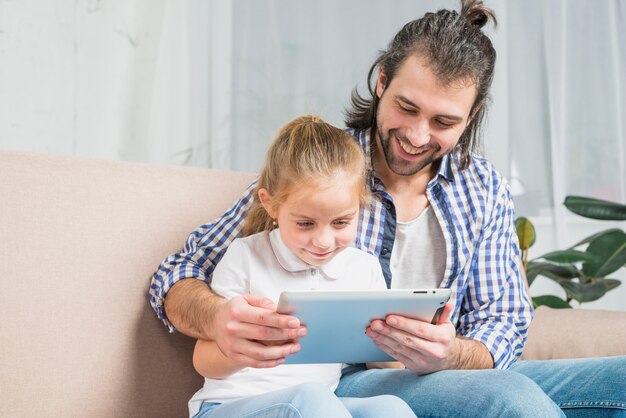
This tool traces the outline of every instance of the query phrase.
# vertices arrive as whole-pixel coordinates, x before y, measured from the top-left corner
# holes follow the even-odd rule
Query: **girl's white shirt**
[[[264,296],[277,303],[281,292],[287,290],[352,290],[385,289],[386,285],[378,259],[373,255],[352,247],[347,248],[339,253],[329,262],[321,266],[312,266],[302,261],[287,248],[281,239],[279,229],[268,232],[263,232],[233,241],[222,259],[215,268],[211,284],[212,291],[228,299],[241,295],[252,294]],[[205,379],[204,385],[189,401],[190,416],[196,415],[203,401],[223,403],[282,389],[306,382],[317,382],[325,384],[334,391],[338,385],[343,364],[312,364],[310,365],[283,365],[267,369],[245,368],[224,379]]]

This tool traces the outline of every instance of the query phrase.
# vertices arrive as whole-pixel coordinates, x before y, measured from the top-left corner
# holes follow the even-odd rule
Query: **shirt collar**
[[[337,280],[342,274],[344,269],[347,264],[342,260],[346,256],[345,251],[342,251],[325,264],[320,266],[314,266],[304,262],[289,250],[284,243],[280,235],[279,229],[277,228],[269,233],[270,244],[278,262],[285,270],[293,273],[298,272],[307,271],[313,269],[319,269],[322,274],[328,279],[333,280]]]

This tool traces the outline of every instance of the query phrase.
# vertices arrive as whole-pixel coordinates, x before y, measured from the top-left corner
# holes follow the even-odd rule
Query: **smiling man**
[[[389,288],[447,287],[452,290],[452,299],[438,323],[432,324],[395,315],[372,322],[366,333],[381,348],[407,367],[403,369],[367,369],[358,365],[346,368],[336,393],[343,397],[364,397],[390,393],[404,398],[418,416],[516,416],[543,417],[571,415],[625,416],[626,357],[536,362],[515,362],[522,352],[533,311],[523,282],[514,225],[514,210],[508,184],[488,160],[476,155],[497,53],[481,28],[495,16],[479,0],[463,0],[461,12],[441,10],[405,24],[373,64],[368,75],[369,97],[354,92],[346,123],[370,160],[370,189],[375,198],[371,207],[363,210],[355,245],[378,256]],[[230,242],[240,234],[242,221],[250,205],[252,185],[233,211],[192,233],[183,252],[168,257],[154,275],[150,290],[151,303],[159,316],[170,327],[191,336],[215,341],[225,355],[243,359],[247,367],[272,367],[282,363],[285,357],[299,349],[297,339],[307,333],[296,318],[276,313],[272,300],[251,297],[245,302],[220,299],[209,290],[210,276]]]

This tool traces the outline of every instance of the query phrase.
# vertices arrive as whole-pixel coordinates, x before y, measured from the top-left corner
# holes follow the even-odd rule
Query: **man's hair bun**
[[[495,15],[492,10],[488,8],[484,5],[482,0],[462,0],[461,14],[471,25],[475,26],[480,30],[489,20],[493,21],[494,26],[498,25]]]

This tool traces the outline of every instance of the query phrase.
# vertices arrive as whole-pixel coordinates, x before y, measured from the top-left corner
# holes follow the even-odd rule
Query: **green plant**
[[[616,228],[608,229],[594,234],[566,249],[548,253],[528,261],[528,250],[535,243],[536,237],[534,225],[526,217],[518,217],[515,222],[520,245],[523,267],[530,287],[539,275],[555,281],[562,287],[566,295],[565,300],[553,295],[545,295],[532,298],[534,306],[545,305],[555,308],[571,308],[570,301],[575,300],[581,303],[597,300],[621,284],[620,280],[606,277],[626,265],[626,234],[622,229]],[[574,196],[567,196],[564,203],[565,207],[572,212],[584,217],[601,220],[626,220],[626,205],[590,198]]]

